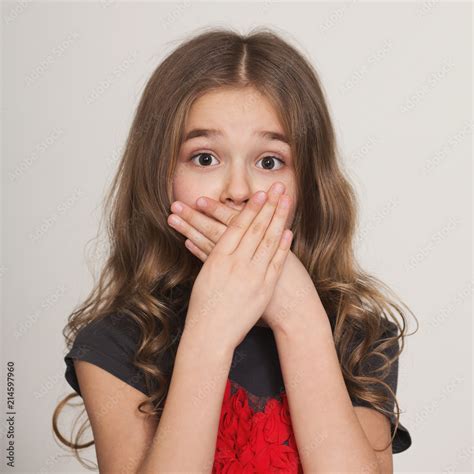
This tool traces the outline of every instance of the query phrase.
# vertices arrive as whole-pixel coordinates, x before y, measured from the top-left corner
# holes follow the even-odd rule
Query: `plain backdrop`
[[[244,33],[257,26],[272,27],[309,57],[319,73],[329,103],[345,165],[359,196],[360,214],[356,249],[362,265],[389,285],[414,312],[420,323],[419,331],[406,339],[406,348],[401,357],[398,390],[402,422],[410,431],[413,444],[407,451],[393,456],[396,472],[472,472],[472,378],[471,167],[472,145],[472,7],[471,3],[421,2],[208,3],[204,2],[148,3],[95,2],[3,2],[2,7],[2,251],[0,271],[2,284],[2,472],[86,472],[68,452],[56,444],[52,436],[51,414],[58,401],[72,390],[64,379],[65,343],[61,332],[72,309],[88,295],[92,284],[91,265],[100,268],[102,246],[90,253],[90,242],[97,234],[103,197],[117,164],[143,87],[157,65],[181,41],[204,27],[229,26]],[[6,363],[14,362],[15,404],[15,469],[6,468]],[[71,409],[61,419],[62,431],[69,433],[74,413]],[[85,451],[85,458],[95,461],[94,447]],[[414,320],[409,316],[409,331],[417,329]]]

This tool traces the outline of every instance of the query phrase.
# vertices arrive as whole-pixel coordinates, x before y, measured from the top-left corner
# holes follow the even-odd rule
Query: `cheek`
[[[278,180],[282,181],[285,185],[286,188],[285,193],[291,196],[293,202],[296,198],[296,177],[293,170],[289,169],[281,176],[280,176],[273,180],[274,181]]]
[[[172,202],[179,200],[187,204],[192,197],[192,193],[190,193],[190,185],[192,185],[191,181],[184,171],[183,167],[178,164],[173,177],[172,194]]]
[[[180,201],[193,208],[196,209],[196,200],[201,196],[208,196],[212,197],[212,193],[210,194],[206,181],[197,179],[195,174],[189,173],[182,167],[178,166],[174,175],[172,189],[173,198],[172,202],[176,201]]]

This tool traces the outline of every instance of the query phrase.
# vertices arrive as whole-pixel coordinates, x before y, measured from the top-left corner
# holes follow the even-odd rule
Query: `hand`
[[[261,318],[265,322],[274,330],[280,329],[285,325],[295,323],[298,314],[305,314],[305,309],[315,302],[325,316],[324,309],[310,276],[303,265],[293,252],[289,250],[281,275],[277,282],[274,293]],[[176,203],[172,204],[171,209],[179,220],[177,225],[171,224],[171,215],[168,221],[172,227],[187,237],[185,244],[189,251],[202,261],[205,262],[215,245],[219,240],[229,224],[240,212],[230,208],[213,199],[207,197],[199,199],[196,204],[202,212],[192,208],[180,202],[183,209],[178,212],[176,208]],[[202,199],[206,203],[205,207],[200,205]]]
[[[281,197],[273,185],[267,198],[266,192],[256,193],[248,202],[245,208],[229,222],[228,226],[208,255],[193,285],[184,331],[193,331],[223,340],[234,348],[240,343],[267,306],[272,295],[291,244],[292,233],[284,228],[289,210],[288,196]],[[263,195],[264,201],[258,201]],[[244,302],[245,310],[241,310]]]

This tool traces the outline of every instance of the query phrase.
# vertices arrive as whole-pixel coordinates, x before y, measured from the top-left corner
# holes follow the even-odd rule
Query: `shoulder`
[[[397,427],[396,424],[394,397],[396,397],[398,385],[400,344],[398,339],[394,339],[399,336],[400,332],[399,326],[390,320],[384,319],[383,318],[379,335],[375,340],[362,360],[354,372],[354,375],[366,377],[370,377],[372,385],[375,381],[379,382],[371,386],[377,390],[378,394],[386,399],[383,404],[389,413],[383,413],[389,418],[391,435],[394,435],[392,448],[394,454],[404,451],[410,447],[412,442],[410,433],[406,426],[399,422]],[[351,400],[354,407],[358,407],[375,408],[372,403],[355,395],[351,394]],[[387,390],[387,385],[391,390]]]
[[[365,346],[367,354],[375,355],[374,353],[380,353],[387,357],[394,358],[399,351],[400,345],[398,337],[400,333],[399,326],[392,321],[385,318],[380,321],[380,325],[376,335],[371,335],[371,344],[367,346],[366,341],[368,335],[366,330],[358,329],[354,332],[353,336],[349,344],[349,349],[348,353],[351,353],[359,348],[361,349]],[[375,363],[376,361],[370,356],[367,362]],[[375,357],[380,361],[380,357]]]
[[[80,396],[81,392],[73,361],[75,359],[82,360],[96,365],[148,395],[143,373],[134,366],[133,362],[140,340],[140,330],[137,324],[129,316],[121,314],[111,314],[92,321],[78,331],[71,348],[64,358],[66,365],[65,379]]]
[[[135,367],[133,363],[140,339],[140,327],[129,317],[118,315],[110,315],[89,323],[77,332],[73,345],[65,358],[66,364],[66,379],[82,398],[91,426],[96,449],[99,472],[119,472],[126,463],[131,471],[138,472],[139,467],[156,432],[158,422],[156,417],[146,415],[139,407],[150,395],[142,373]]]
[[[353,367],[352,373],[354,376],[371,377],[378,380],[381,383],[387,383],[395,393],[397,388],[399,364],[400,346],[398,337],[399,333],[399,329],[398,325],[391,321],[383,318],[376,334],[371,336],[371,340],[370,345],[367,339],[367,334],[360,330],[357,331],[349,345],[349,350],[346,351],[347,356],[351,357],[356,363]],[[379,384],[379,390],[385,390]]]
[[[131,317],[120,313],[113,313],[92,321],[78,331],[76,335],[74,344],[83,346],[87,348],[93,345],[98,345],[105,344],[105,347],[112,346],[118,350],[125,352],[134,351],[139,341],[140,335],[140,331],[137,323],[133,321]]]

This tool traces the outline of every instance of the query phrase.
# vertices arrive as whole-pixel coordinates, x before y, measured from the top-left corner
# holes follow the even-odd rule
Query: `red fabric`
[[[268,400],[263,411],[255,413],[249,405],[246,391],[242,387],[231,395],[231,384],[228,378],[226,385],[218,432],[213,470],[212,474],[231,474],[238,473],[249,474],[260,473],[299,474],[303,473],[291,424],[287,396],[283,391],[280,401],[274,398]],[[288,445],[282,444],[288,440]]]

